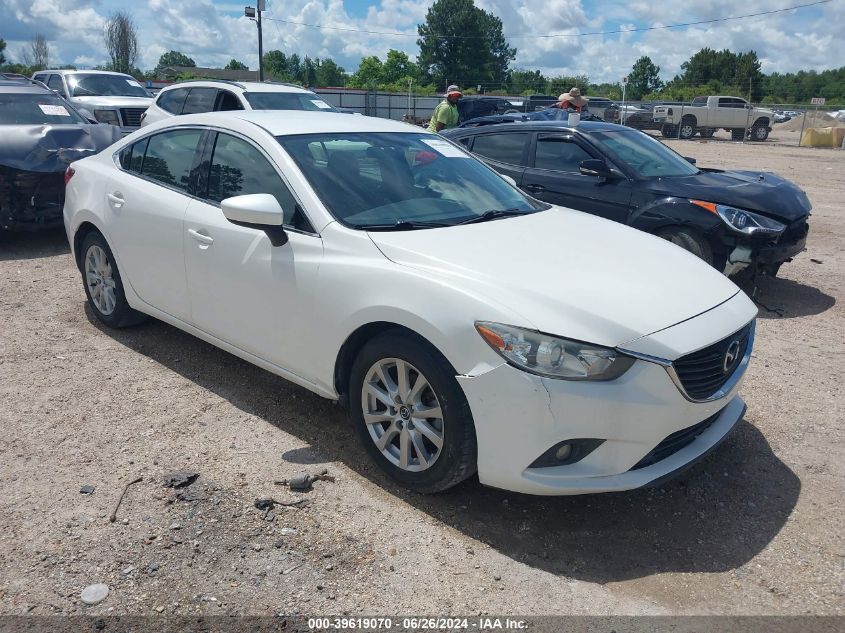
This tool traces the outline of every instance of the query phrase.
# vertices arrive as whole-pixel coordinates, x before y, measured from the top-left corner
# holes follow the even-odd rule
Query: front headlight
[[[119,126],[119,122],[117,112],[113,110],[96,110],[96,108],[93,112],[95,117],[100,123],[104,123],[112,125]]]
[[[718,204],[697,200],[690,200],[691,203],[719,216],[729,228],[736,232],[746,235],[778,235],[784,231],[786,226],[780,222],[746,210],[739,209],[726,205]]]
[[[510,364],[525,371],[547,377],[570,380],[608,381],[617,378],[626,372],[633,364],[635,359],[621,354],[613,349],[544,334],[540,332],[497,323],[485,322],[476,322],[475,327],[485,341]]]

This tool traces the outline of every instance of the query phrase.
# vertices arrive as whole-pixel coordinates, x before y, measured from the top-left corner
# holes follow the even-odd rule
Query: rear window
[[[68,124],[88,123],[64,101],[50,94],[0,93],[0,124],[13,125]]]
[[[707,105],[708,97],[704,96],[698,96],[693,99],[692,104],[694,106],[705,106]]]
[[[323,100],[318,95],[311,93],[254,92],[247,92],[243,95],[254,110],[300,110],[315,111],[338,112],[335,108]]]
[[[217,88],[192,88],[185,102],[181,112],[183,114],[189,114],[209,112],[213,111],[217,93]]]

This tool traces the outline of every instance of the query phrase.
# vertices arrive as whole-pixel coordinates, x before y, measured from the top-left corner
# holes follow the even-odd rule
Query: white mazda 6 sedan
[[[144,127],[99,154],[73,163],[66,173],[65,227],[93,314],[108,326],[125,327],[151,315],[349,408],[352,424],[375,462],[403,485],[421,492],[439,492],[477,473],[481,483],[520,492],[551,495],[626,490],[661,481],[692,464],[718,445],[742,418],[745,407],[737,392],[751,356],[756,307],[732,282],[680,247],[620,224],[532,199],[458,146],[410,125],[376,118],[309,112],[226,112],[179,117]]]

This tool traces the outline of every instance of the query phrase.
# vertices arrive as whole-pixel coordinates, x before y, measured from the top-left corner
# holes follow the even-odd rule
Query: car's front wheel
[[[694,230],[687,227],[672,227],[663,230],[657,235],[681,247],[695,255],[707,263],[712,266],[714,262],[712,247],[704,237]]]
[[[144,320],[146,316],[131,308],[126,300],[121,277],[112,252],[104,237],[99,232],[93,231],[86,235],[81,244],[81,269],[86,295],[96,317],[104,324],[114,328],[120,328],[136,324]]]
[[[367,450],[382,469],[404,486],[422,493],[439,492],[453,486],[472,475],[476,471],[477,451],[473,421],[467,401],[455,378],[455,372],[441,355],[428,344],[402,332],[394,331],[382,334],[368,342],[359,353],[352,367],[349,384],[349,399],[352,420]]]
[[[751,140],[760,142],[765,141],[768,137],[769,133],[769,129],[767,124],[763,123],[755,123],[751,129],[750,136]]]

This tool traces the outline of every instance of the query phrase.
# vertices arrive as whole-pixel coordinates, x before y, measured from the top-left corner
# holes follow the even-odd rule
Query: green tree
[[[397,83],[406,78],[416,78],[419,73],[417,65],[411,61],[408,55],[401,51],[392,49],[388,51],[386,59],[382,67],[380,83],[389,84]]]
[[[287,81],[291,79],[288,75],[287,68],[287,57],[282,51],[276,50],[271,50],[264,54],[262,60],[265,71],[280,80]]]
[[[306,56],[303,61],[300,78],[302,83],[307,86],[315,86],[317,82],[317,68],[315,62],[310,57]]]
[[[316,84],[323,87],[330,86],[336,87],[345,85],[347,81],[348,76],[344,68],[340,67],[331,59],[318,60],[316,75]]]
[[[383,65],[380,59],[375,56],[370,56],[362,59],[356,72],[349,79],[348,86],[355,88],[377,88],[381,82]]]
[[[133,68],[137,57],[138,47],[137,33],[134,21],[130,13],[123,11],[117,11],[107,21],[105,27],[104,38],[107,51],[111,60],[111,67],[118,72],[129,73]]]
[[[658,91],[662,88],[663,84],[659,77],[660,67],[655,65],[648,56],[641,56],[634,64],[628,78],[628,83],[626,91],[626,97],[635,100],[640,100],[644,94]]]
[[[178,51],[172,50],[161,56],[155,70],[158,71],[166,67],[184,66],[185,67],[196,67],[196,64],[193,59]]]
[[[248,66],[233,58],[228,63],[224,68],[227,70],[249,70]]]
[[[5,62],[5,56],[4,52],[6,48],[6,43],[4,39],[0,38],[0,64],[4,64]]]
[[[501,18],[476,7],[473,0],[436,0],[427,11],[425,23],[418,26],[420,54],[417,61],[423,75],[444,86],[448,83],[484,84],[489,87],[502,86],[506,83],[510,62],[516,57],[516,49],[509,46],[503,35]]]
[[[507,81],[507,88],[509,92],[520,94],[540,94],[545,93],[547,80],[545,76],[538,70],[514,70],[509,73]]]

